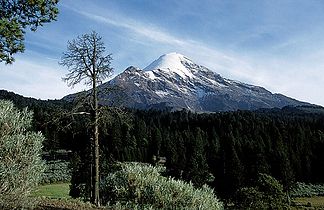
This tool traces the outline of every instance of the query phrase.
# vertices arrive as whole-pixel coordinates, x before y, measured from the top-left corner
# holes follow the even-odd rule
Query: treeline
[[[126,124],[119,120],[115,120],[111,125],[103,125],[101,134],[103,153],[112,156],[114,160],[152,162],[153,155],[166,157],[169,174],[182,179],[189,180],[199,186],[207,182],[224,196],[231,196],[239,187],[251,184],[260,172],[269,174],[280,180],[287,190],[295,181],[310,182],[323,182],[324,172],[324,166],[322,162],[324,158],[324,115],[312,112],[308,114],[299,109],[291,108],[285,108],[284,110],[258,111],[254,112],[248,111],[242,111],[211,114],[197,114],[186,111],[175,112],[147,111],[137,111],[133,112],[134,119],[132,125]]]
[[[135,161],[155,163],[153,157],[166,157],[167,174],[183,180],[192,181],[195,185],[200,186],[206,183],[215,188],[218,194],[226,198],[231,197],[240,187],[252,185],[259,173],[269,174],[281,181],[287,191],[296,181],[310,183],[324,183],[324,166],[322,162],[324,158],[324,115],[306,108],[286,108],[281,110],[242,111],[210,114],[199,114],[186,111],[173,112],[153,111],[129,111],[121,115],[112,111],[101,118],[100,134],[101,158],[101,170],[103,174],[107,173],[108,164],[114,161]],[[84,116],[70,116],[54,123],[50,123],[40,127],[48,138],[46,150],[62,148],[74,151],[73,165],[74,171],[73,182],[75,189],[79,189],[80,184],[90,183],[91,163],[90,140],[91,136],[90,121]],[[76,196],[89,192],[76,190]],[[41,119],[37,119],[40,126]]]
[[[153,157],[166,157],[167,174],[180,179],[189,180],[198,186],[206,183],[215,188],[218,195],[227,198],[231,197],[240,187],[252,185],[255,181],[259,173],[269,174],[279,180],[287,191],[295,181],[310,183],[324,183],[324,177],[324,122],[324,112],[322,107],[286,107],[282,109],[276,109],[252,111],[243,111],[216,113],[192,113],[185,110],[176,112],[156,111],[124,110],[120,112],[112,109],[104,111],[100,120],[101,171],[103,175],[109,171],[109,164],[114,161],[137,161],[154,163]],[[38,103],[29,107],[34,110],[35,119],[34,126],[43,132],[47,139],[44,146],[46,150],[65,149],[72,150],[73,154],[71,167],[73,168],[72,185],[72,195],[79,196],[89,192],[87,186],[91,183],[89,179],[91,172],[90,122],[87,115],[80,115],[68,114],[72,106],[59,101],[50,106],[46,103]]]

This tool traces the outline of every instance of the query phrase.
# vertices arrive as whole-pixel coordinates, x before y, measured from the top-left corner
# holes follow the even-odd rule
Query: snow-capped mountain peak
[[[144,69],[144,71],[151,72],[155,70],[160,70],[170,74],[174,74],[174,73],[184,78],[188,77],[191,78],[195,76],[192,73],[185,65],[189,65],[194,63],[189,59],[184,56],[184,55],[174,52],[172,53],[164,54],[154,61]]]
[[[192,111],[203,112],[228,111],[240,109],[247,110],[251,110],[261,108],[266,108],[281,107],[289,105],[295,106],[307,104],[279,94],[273,94],[269,91],[261,87],[251,85],[225,78],[213,71],[201,65],[196,64],[186,57],[178,53],[170,53],[161,56],[143,70],[132,66],[128,68],[123,72],[110,81],[99,86],[99,100],[101,104],[109,104],[122,103],[118,105],[129,107],[144,109],[164,109],[177,110],[185,108]],[[66,97],[66,101],[76,96],[72,96],[74,95]],[[108,89],[116,90],[116,92],[109,93]]]

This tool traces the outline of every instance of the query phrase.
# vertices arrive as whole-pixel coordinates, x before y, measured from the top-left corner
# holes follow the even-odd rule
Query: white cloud
[[[276,58],[277,59],[268,59],[256,60],[252,61],[254,68],[263,73],[263,79],[259,82],[262,82],[259,84],[275,92],[278,92],[283,94],[300,100],[318,104],[324,105],[323,93],[324,83],[324,62],[319,57],[317,60],[315,54],[309,55],[302,58],[289,60]]]
[[[68,94],[83,90],[85,88],[81,85],[77,86],[73,89],[69,88],[61,79],[66,72],[60,68],[56,62],[49,61],[45,64],[41,62],[27,60],[22,57],[20,57],[14,64],[5,66],[2,63],[0,66],[0,89],[4,89],[23,95],[27,97],[33,97],[43,99],[59,99]]]

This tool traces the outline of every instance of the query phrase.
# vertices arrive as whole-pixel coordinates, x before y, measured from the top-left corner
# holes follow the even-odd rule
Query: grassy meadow
[[[315,210],[319,209],[323,210],[324,208],[324,196],[314,196],[312,197],[304,197],[296,198],[295,197],[294,202],[296,206],[292,207],[292,210]]]
[[[65,199],[70,198],[69,193],[69,187],[70,183],[59,183],[57,184],[52,184],[40,185],[32,194],[33,196],[38,197],[43,197],[59,199]]]

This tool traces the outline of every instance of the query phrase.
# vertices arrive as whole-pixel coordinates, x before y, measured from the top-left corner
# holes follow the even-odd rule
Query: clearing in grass
[[[58,183],[60,184],[55,184],[41,185],[33,192],[33,196],[38,197],[57,198],[70,198],[69,193],[70,188],[69,187],[70,183]]]

